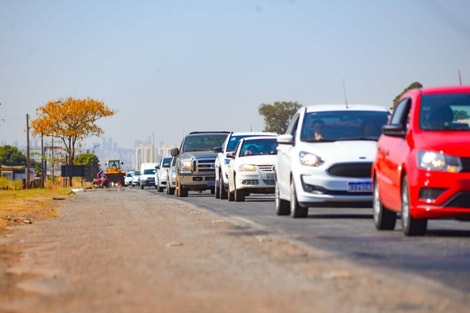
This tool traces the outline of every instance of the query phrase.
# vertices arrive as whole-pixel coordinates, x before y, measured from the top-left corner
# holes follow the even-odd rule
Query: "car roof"
[[[423,94],[434,94],[453,93],[459,93],[463,92],[467,93],[470,92],[470,86],[439,86],[435,87],[427,87],[419,88],[420,92]]]
[[[255,131],[241,131],[239,132],[233,132],[232,131],[231,136],[251,136],[256,135],[256,136],[260,135],[261,136],[270,134],[271,135],[278,135],[277,133],[273,132]]]
[[[240,139],[243,140],[245,142],[254,141],[264,139],[272,139],[276,140],[276,139],[278,135],[274,136],[270,135],[272,136],[257,136],[247,137]]]
[[[193,131],[188,134],[189,135],[195,135],[212,134],[228,134],[231,132],[229,131]]]
[[[316,105],[305,106],[305,109],[307,113],[314,112],[319,112],[340,111],[348,110],[355,111],[379,111],[388,112],[389,110],[387,107],[378,105],[366,104],[320,104]]]

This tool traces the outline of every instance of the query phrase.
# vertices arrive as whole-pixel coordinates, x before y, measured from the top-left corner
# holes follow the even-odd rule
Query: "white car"
[[[167,185],[166,192],[168,195],[172,195],[175,193],[176,183],[176,171],[175,167],[176,163],[176,157],[172,157],[171,159],[170,166],[171,167],[167,168],[168,176],[168,180]]]
[[[228,152],[233,152],[235,149],[239,141],[243,138],[251,137],[256,136],[273,136],[277,137],[279,135],[277,133],[269,132],[256,132],[231,132],[227,137],[222,146],[214,148],[214,152],[218,153],[214,164],[216,176],[215,177],[215,199],[227,199],[228,195],[228,166],[230,159],[226,156]]]
[[[277,148],[276,136],[257,136],[255,137],[245,137],[240,140],[234,152],[228,152],[226,156],[230,159],[228,170],[228,200],[238,202],[245,201],[246,196],[254,193],[267,194],[274,194],[275,188],[275,180],[274,165],[276,160]]]
[[[155,187],[159,192],[163,192],[163,190],[167,187],[168,177],[168,169],[170,166],[171,161],[172,157],[170,156],[163,156],[159,164],[157,165],[155,175]]]
[[[139,170],[135,170],[133,174],[132,183],[131,182],[132,187],[137,186],[135,185],[140,186],[140,182],[141,172]]]
[[[290,215],[294,217],[307,217],[309,207],[322,206],[346,206],[365,205],[371,207],[372,203],[371,169],[377,150],[377,143],[381,128],[387,121],[391,112],[385,107],[373,105],[341,105],[317,105],[300,108],[290,121],[286,133],[278,137],[278,153],[275,167],[276,178],[275,206],[277,215]],[[363,126],[368,122],[376,123],[376,133],[366,133]]]
[[[132,185],[133,175],[134,171],[127,171],[124,180],[124,186],[127,186]]]

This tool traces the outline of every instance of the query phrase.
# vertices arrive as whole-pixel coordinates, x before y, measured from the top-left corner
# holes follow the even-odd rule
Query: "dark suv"
[[[215,192],[215,169],[214,165],[217,154],[213,151],[214,147],[221,146],[230,132],[228,131],[194,131],[185,136],[179,148],[175,148],[171,150],[171,155],[176,157],[176,184],[175,195],[178,197],[188,197],[188,190],[199,191],[210,190],[213,195]]]

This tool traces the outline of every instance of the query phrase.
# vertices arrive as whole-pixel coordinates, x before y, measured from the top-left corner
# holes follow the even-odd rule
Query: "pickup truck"
[[[217,154],[213,150],[216,146],[221,146],[230,132],[228,131],[194,131],[186,135],[183,139],[179,148],[175,148],[171,149],[171,155],[176,157],[176,166],[175,164],[176,179],[175,196],[180,197],[188,197],[188,191],[197,191],[201,192],[209,189],[213,195],[215,192],[215,172],[214,165]]]

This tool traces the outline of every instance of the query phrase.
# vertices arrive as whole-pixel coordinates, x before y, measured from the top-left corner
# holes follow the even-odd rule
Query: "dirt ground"
[[[335,254],[307,248],[298,243],[265,234],[247,221],[223,219],[212,213],[171,198],[125,189],[112,189],[76,193],[74,197],[63,202],[59,217],[39,222],[11,227],[0,237],[0,312],[209,312],[226,313],[237,312],[447,312],[468,312],[467,306],[470,297],[425,279],[385,270],[363,268],[352,264]]]

